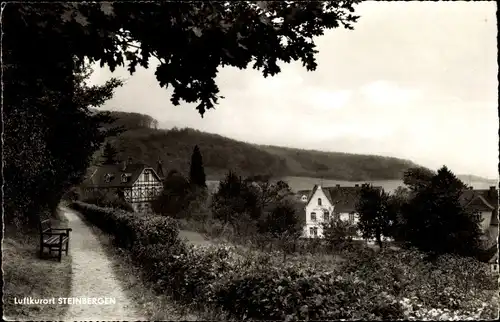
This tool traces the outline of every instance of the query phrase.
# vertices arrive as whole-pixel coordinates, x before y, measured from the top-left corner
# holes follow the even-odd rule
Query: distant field
[[[309,177],[300,177],[288,176],[280,179],[287,182],[293,191],[306,190],[311,189],[316,184],[321,184],[324,186],[334,186],[338,184],[342,186],[353,186],[357,184],[369,183],[375,186],[381,186],[387,192],[392,192],[399,186],[404,186],[404,185],[402,180],[392,180],[358,181],[357,182],[351,181],[333,180]],[[488,189],[490,186],[496,184],[489,181],[473,181],[467,182],[464,183],[471,185],[476,189]],[[208,180],[207,184],[212,192],[218,185],[218,181],[214,180]]]

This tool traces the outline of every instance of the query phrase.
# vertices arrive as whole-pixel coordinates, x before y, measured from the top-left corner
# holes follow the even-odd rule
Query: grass
[[[154,292],[155,286],[154,284],[146,280],[140,268],[134,264],[128,253],[122,251],[113,244],[112,237],[93,225],[89,225],[101,244],[112,264],[116,277],[122,286],[126,294],[136,306],[140,314],[149,321],[159,321],[163,320],[174,321],[194,321],[203,320],[196,314],[190,313],[188,308],[183,307],[173,303],[167,294],[158,294]]]
[[[179,237],[185,241],[194,245],[208,245],[212,244],[212,242],[204,237],[203,235],[197,232],[188,230],[180,230],[179,233]]]
[[[67,304],[57,304],[57,297],[70,297],[71,289],[72,264],[71,253],[67,256],[63,255],[62,261],[41,259],[38,257],[39,243],[39,237],[38,233],[28,234],[15,234],[6,227],[3,246],[4,298],[4,320],[62,320],[68,308]],[[30,297],[34,299],[48,299],[55,298],[56,304],[38,304],[26,305],[13,303],[15,298],[20,299]],[[63,227],[66,222],[55,219],[52,224]]]

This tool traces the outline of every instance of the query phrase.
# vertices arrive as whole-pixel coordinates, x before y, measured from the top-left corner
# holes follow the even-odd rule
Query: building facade
[[[341,186],[339,185],[332,187],[323,187],[319,185],[315,185],[312,190],[305,196],[306,191],[300,191],[296,197],[305,203],[305,213],[306,219],[303,233],[303,237],[312,238],[323,237],[323,223],[329,222],[334,217],[343,221],[347,221],[353,225],[357,224],[359,220],[359,216],[356,212],[356,204],[359,198],[359,194],[363,185],[356,185],[352,187]],[[361,239],[359,232],[355,239]],[[376,189],[381,189],[381,187],[373,187]]]
[[[123,199],[132,205],[133,209],[137,212],[152,212],[151,204],[161,192],[163,188],[162,179],[157,172],[162,173],[160,162],[158,165],[159,172],[144,164],[132,163],[129,161],[121,164],[103,165],[97,167],[89,178],[83,182],[82,186],[84,194],[87,198],[98,193],[103,194],[111,194]]]

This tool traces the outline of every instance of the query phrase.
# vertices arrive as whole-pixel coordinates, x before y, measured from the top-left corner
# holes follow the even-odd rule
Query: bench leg
[[[69,247],[69,239],[66,243],[66,250],[65,251],[66,255],[68,255]]]
[[[39,254],[40,258],[43,258],[43,244],[41,244],[40,247]]]
[[[59,262],[61,262],[62,258],[62,244],[59,249],[58,258]]]

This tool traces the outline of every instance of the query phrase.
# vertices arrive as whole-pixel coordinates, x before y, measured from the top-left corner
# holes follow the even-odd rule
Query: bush
[[[116,194],[110,192],[106,193],[97,191],[92,194],[92,195],[87,197],[83,199],[82,202],[95,205],[100,207],[107,208],[112,208],[124,210],[130,212],[134,212],[134,210],[130,203],[120,197]],[[72,201],[78,201],[78,199]]]
[[[118,244],[127,249],[150,280],[154,281],[157,291],[169,294],[179,302],[224,313],[229,318],[240,320],[256,319],[289,320],[359,319],[390,320],[431,316],[436,312],[461,312],[462,316],[469,314],[485,314],[482,307],[487,298],[480,292],[495,288],[494,281],[487,273],[487,265],[468,258],[444,256],[438,258],[433,262],[427,262],[423,253],[410,250],[397,252],[387,249],[376,252],[368,248],[356,247],[342,253],[347,260],[339,265],[320,261],[318,257],[306,258],[302,256],[285,261],[275,252],[266,254],[250,250],[242,250],[226,245],[204,246],[186,246],[178,237],[178,227],[174,219],[161,216],[132,214],[120,210],[108,209],[77,202],[72,205],[81,211],[89,220],[106,231],[114,235]],[[298,247],[318,246],[321,241],[301,242]],[[421,307],[434,308],[441,311],[421,311]]]
[[[386,249],[380,252],[370,254],[366,253],[361,256],[352,257],[344,262],[340,269],[346,273],[353,274],[371,285],[376,285],[380,292],[385,292],[399,299],[403,298],[412,299],[411,302],[417,307],[430,307],[441,310],[464,310],[471,307],[478,308],[477,298],[483,296],[483,292],[497,289],[496,280],[490,276],[488,265],[471,258],[460,257],[453,255],[444,255],[431,262],[427,260],[424,254],[415,250],[395,251]]]
[[[179,231],[177,222],[173,218],[142,214],[139,216],[133,213],[122,210],[110,208],[103,208],[81,202],[76,202],[71,205],[77,210],[79,210],[84,214],[85,218],[106,232],[114,236],[116,243],[123,248],[130,249],[134,246],[146,246],[152,244],[161,244],[173,246],[179,243],[178,235]]]

